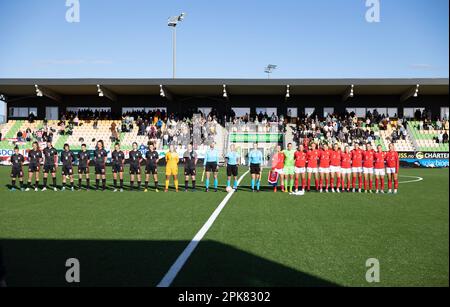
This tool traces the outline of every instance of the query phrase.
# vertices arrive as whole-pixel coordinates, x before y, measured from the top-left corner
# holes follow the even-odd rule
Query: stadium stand
[[[437,129],[437,122],[433,122],[424,125],[423,121],[411,121],[409,124],[409,130],[417,145],[417,150],[422,151],[445,152],[449,152],[448,129],[448,121],[444,121],[443,125],[439,125],[441,129]]]
[[[121,142],[123,150],[131,150],[133,141],[146,147],[149,141],[153,142],[158,149],[167,149],[169,145],[173,144],[184,149],[188,144],[193,142],[199,146],[208,145],[212,142],[216,143],[222,153],[224,145],[223,134],[223,129],[214,118],[207,119],[201,116],[196,119],[175,120],[174,118],[163,121],[159,127],[156,122],[130,119],[116,120],[77,120],[75,124],[72,120],[50,121],[46,122],[38,120],[31,122],[22,120],[18,121],[12,120],[1,126],[1,132],[3,136],[2,148],[11,149],[16,145],[21,149],[31,148],[33,141],[44,142],[50,139],[56,149],[63,149],[64,144],[68,143],[73,150],[79,150],[84,142],[89,149],[94,149],[98,140],[103,140],[106,148],[112,148],[116,141]],[[198,128],[198,133],[192,133],[194,126]]]
[[[106,148],[111,148],[117,140],[124,150],[130,150],[134,141],[140,146],[146,146],[150,140],[159,149],[167,149],[170,143],[184,149],[190,143],[196,144],[198,148],[214,142],[222,157],[229,145],[228,134],[235,132],[260,133],[277,132],[284,133],[283,142],[297,144],[307,138],[311,141],[343,144],[352,146],[354,142],[365,143],[369,142],[374,146],[381,145],[385,151],[390,143],[394,143],[397,151],[404,152],[424,151],[449,152],[448,134],[449,120],[428,121],[418,120],[410,121],[369,116],[365,118],[356,118],[354,114],[332,115],[320,119],[314,115],[295,119],[293,124],[282,116],[273,119],[268,117],[258,118],[229,118],[229,122],[223,127],[214,116],[195,115],[191,118],[178,119],[174,116],[162,119],[160,114],[156,117],[146,117],[145,121],[137,114],[126,115],[120,120],[100,120],[81,115],[82,120],[72,113],[69,120],[49,121],[35,120],[11,120],[0,126],[1,139],[0,144],[2,148],[12,149],[17,144],[21,150],[30,148],[33,141],[45,142],[50,139],[57,149],[62,149],[67,142],[73,150],[79,150],[84,142],[89,149],[94,149],[97,141],[103,140]]]
[[[383,129],[379,129],[379,134],[384,151],[387,149],[390,143],[394,143],[396,151],[409,152],[416,151],[412,140],[407,130],[403,124],[398,120],[391,120],[383,124]]]
[[[355,142],[360,143],[371,143],[374,147],[380,145],[386,150],[389,142],[382,138],[387,135],[383,133],[387,126],[382,123],[381,117],[374,118],[370,113],[366,118],[359,118],[352,114],[347,113],[342,115],[331,114],[324,118],[320,118],[314,114],[297,118],[295,124],[287,124],[285,128],[286,135],[285,137],[286,143],[292,143],[296,145],[300,142],[304,142],[306,138],[317,143],[337,144],[352,146]]]
[[[54,144],[56,148],[60,148],[64,143],[68,143],[74,149],[80,149],[82,144],[85,143],[89,149],[94,149],[97,141],[99,140],[103,140],[106,148],[111,148],[112,140],[112,136],[111,125],[115,124],[116,125],[115,121],[107,120],[103,120],[101,121],[81,121],[78,126],[74,126],[73,129],[72,134],[69,136],[66,135],[61,137],[62,142]]]

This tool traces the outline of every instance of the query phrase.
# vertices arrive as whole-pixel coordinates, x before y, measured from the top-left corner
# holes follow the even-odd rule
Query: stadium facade
[[[213,109],[222,118],[231,114],[239,117],[247,114],[254,119],[259,113],[282,115],[292,118],[302,115],[315,113],[319,118],[331,113],[341,114],[345,112],[354,113],[361,118],[365,118],[367,111],[374,111],[392,118],[403,118],[412,119],[415,115],[416,110],[425,111],[432,120],[439,118],[449,119],[448,95],[449,91],[449,78],[423,79],[219,79],[0,79],[0,95],[6,102],[4,119],[10,122],[2,128],[3,140],[0,144],[0,158],[6,158],[11,154],[13,144],[19,144],[24,151],[30,146],[29,142],[17,143],[16,132],[29,126],[23,120],[33,113],[38,121],[45,119],[56,122],[68,111],[75,112],[81,109],[104,110],[109,111],[113,120],[119,120],[123,113],[138,110],[164,110],[168,114],[194,114],[200,111],[207,114]],[[449,167],[448,144],[435,144],[434,139],[445,130],[421,131],[415,128],[419,123],[414,123],[408,127],[408,140],[399,142],[396,146],[405,165],[429,167]],[[221,121],[222,126],[216,139],[219,143],[221,155],[225,153],[230,143],[235,143],[244,157],[248,152],[253,142],[258,142],[265,155],[273,151],[273,145],[293,141],[289,128],[283,133],[275,125],[261,133],[257,130],[240,132]],[[86,135],[92,136],[91,147],[95,146],[94,139],[103,135],[98,131],[94,132],[86,128],[77,128],[72,137],[57,137],[56,147],[60,148],[66,140],[76,151],[80,145],[78,139]],[[139,143],[144,152],[146,148],[146,139],[134,134],[122,133],[119,139],[127,140],[123,144],[128,147],[133,140]],[[389,141],[389,134],[385,131],[377,131],[377,141],[373,143],[386,149]],[[104,139],[108,139],[109,127],[111,122],[103,122]],[[107,143],[107,149],[113,144]]]
[[[55,117],[72,107],[84,107],[109,108],[114,116],[120,117],[123,108],[165,108],[168,113],[181,113],[188,108],[215,108],[219,114],[227,114],[233,107],[239,112],[249,111],[254,115],[258,109],[276,110],[278,115],[292,113],[292,115],[314,109],[319,116],[332,108],[337,114],[349,109],[384,108],[397,109],[398,116],[409,116],[412,108],[429,108],[434,117],[443,116],[448,110],[448,79],[437,79],[274,79],[270,80],[260,79],[0,79],[0,94],[7,98],[8,119],[19,118],[26,114],[24,109],[20,110],[15,108],[28,108],[37,112],[37,117],[42,119],[51,115]],[[103,97],[98,96],[101,89]],[[39,90],[42,96],[36,96]],[[413,96],[418,89],[417,97]]]

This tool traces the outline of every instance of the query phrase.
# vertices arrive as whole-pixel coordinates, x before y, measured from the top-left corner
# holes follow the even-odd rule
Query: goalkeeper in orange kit
[[[170,177],[173,176],[173,179],[176,192],[178,192],[178,170],[179,156],[175,149],[174,145],[170,145],[169,150],[166,155],[165,160],[166,158],[166,175],[165,188],[165,192],[168,192]]]

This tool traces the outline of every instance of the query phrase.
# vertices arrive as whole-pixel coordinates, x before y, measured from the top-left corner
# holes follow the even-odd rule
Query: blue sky
[[[166,0],[80,0],[80,23],[68,23],[65,19],[66,11],[65,0],[0,0],[0,78],[31,78],[35,77],[58,78],[170,78],[172,73],[172,35],[166,21],[169,16],[187,12],[187,17],[178,29],[178,78],[265,78],[264,66],[270,63],[279,65],[277,70],[272,78],[285,78],[444,77],[449,76],[449,0],[381,0],[381,22],[369,24],[365,18],[366,11],[365,0]]]

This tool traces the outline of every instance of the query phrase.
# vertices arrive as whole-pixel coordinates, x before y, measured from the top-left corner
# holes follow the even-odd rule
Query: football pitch
[[[171,286],[401,286],[449,286],[449,173],[448,169],[401,169],[399,195],[350,193],[332,194],[308,193],[304,196],[291,196],[285,193],[273,193],[270,188],[259,193],[249,192],[250,174],[244,175],[239,192],[234,193],[172,282]],[[227,195],[225,191],[225,170],[221,167],[219,179],[220,191],[206,193],[198,178],[198,192],[153,192],[153,182],[148,193],[126,191],[122,193],[85,191],[8,192],[10,168],[0,167],[0,238],[7,275],[7,286],[156,286]],[[66,261],[71,257],[80,261],[80,284],[70,284],[65,281]],[[378,259],[380,269],[380,283],[366,282],[366,261],[370,258]],[[160,185],[164,183],[164,169],[160,167]],[[267,170],[263,175],[262,185],[267,186]],[[124,175],[126,188],[129,184],[128,175]],[[240,176],[246,172],[246,168],[240,168]],[[108,184],[112,185],[112,178],[108,173]],[[180,182],[180,187],[184,187],[184,177]],[[95,182],[91,171],[91,185]]]

